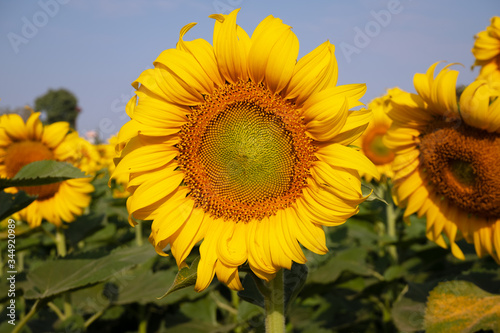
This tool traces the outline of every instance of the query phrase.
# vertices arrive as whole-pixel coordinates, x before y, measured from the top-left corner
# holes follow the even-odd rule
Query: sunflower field
[[[117,134],[100,141],[81,137],[70,121],[45,119],[39,110],[31,110],[26,117],[13,113],[0,115],[0,275],[0,332],[86,332],[304,332],[308,333],[393,332],[500,332],[500,17],[492,17],[490,26],[476,35],[472,53],[480,70],[477,79],[465,86],[456,86],[460,66],[436,62],[424,73],[414,73],[414,93],[395,87],[365,105],[361,101],[367,86],[353,83],[339,85],[335,46],[327,41],[299,59],[299,41],[289,25],[271,15],[263,19],[251,34],[237,24],[238,8],[228,14],[214,14],[213,43],[203,39],[185,40],[184,35],[196,25],[192,23],[182,27],[177,44],[159,54],[151,68],[144,70],[132,84],[136,92],[126,106],[128,121]]]

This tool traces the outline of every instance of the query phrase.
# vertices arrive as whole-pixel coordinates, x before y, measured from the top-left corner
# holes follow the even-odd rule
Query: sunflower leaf
[[[134,266],[144,262],[156,254],[148,244],[140,247],[121,248],[113,251],[109,254],[97,258],[92,254],[83,254],[77,258],[71,258],[67,257],[60,259],[45,262],[41,265],[29,271],[26,276],[27,280],[25,285],[19,287],[25,291],[24,296],[28,299],[43,299],[71,290],[91,285],[108,280],[117,281],[124,285],[133,283],[133,277],[126,274],[127,270]]]
[[[161,299],[178,290],[195,285],[197,277],[197,269],[200,258],[199,256],[192,262],[191,266],[180,269],[175,278],[173,283],[170,287],[165,294],[157,299]]]
[[[24,191],[20,191],[14,194],[1,191],[0,194],[0,201],[2,204],[0,207],[0,221],[5,219],[16,212],[17,212],[28,206],[30,204],[36,199],[36,196],[31,196],[27,195]]]
[[[433,333],[449,332],[453,331],[468,332],[476,332],[482,330],[491,330],[495,332],[500,331],[500,323],[499,319],[500,309],[500,295],[491,294],[481,289],[471,282],[463,281],[448,281],[440,283],[430,292],[425,313],[425,319],[424,323],[426,332]]]
[[[90,177],[86,175],[83,171],[66,162],[59,162],[52,160],[43,160],[41,161],[36,161],[23,166],[15,176],[10,179],[4,178],[0,178],[0,189],[11,187],[32,186],[36,186],[54,183],[70,179]]]
[[[366,184],[363,183],[361,184],[362,188],[362,195],[365,196],[369,195],[366,201],[376,201],[374,200],[380,201],[386,204],[387,205],[389,205],[388,202],[377,194],[376,193],[372,187]]]

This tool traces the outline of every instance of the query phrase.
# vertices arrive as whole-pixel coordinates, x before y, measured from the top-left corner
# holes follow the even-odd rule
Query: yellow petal
[[[38,112],[31,114],[27,121],[26,122],[26,127],[28,131],[28,135],[29,139],[37,141],[40,141],[42,137],[43,133],[43,125],[41,121],[39,119],[40,114],[41,113]]]
[[[217,255],[220,261],[222,261],[225,265],[235,267],[242,265],[247,259],[247,247],[246,243],[247,223],[235,223],[229,220],[226,224],[223,234],[220,237],[219,243],[217,247]]]
[[[204,210],[200,208],[194,208],[186,223],[173,234],[171,245],[171,251],[176,260],[178,266],[180,267],[190,253],[195,244],[202,240],[205,236],[208,228],[210,226],[204,218],[206,214]]]
[[[216,20],[214,30],[213,43],[216,57],[220,71],[227,81],[234,83],[238,82],[240,79],[244,81],[248,80],[248,70],[247,59],[250,46],[250,40],[245,31],[236,25],[237,15],[240,9],[236,9],[228,15],[221,15],[219,14],[208,16]]]
[[[283,24],[281,19],[274,17],[270,15],[260,22],[254,31],[251,38],[252,45],[249,50],[248,59],[248,63],[249,75],[253,82],[257,84],[261,83],[264,79],[269,58],[271,55],[273,48],[280,39],[290,28],[290,26]]]
[[[220,235],[224,229],[225,222],[220,220],[213,220],[209,222],[211,227],[207,231],[205,238],[200,247],[200,260],[197,271],[197,280],[195,286],[195,290],[199,292],[207,288],[210,284],[215,274],[215,267],[217,260],[217,244],[218,244]],[[207,218],[211,219],[213,218],[209,217]]]
[[[42,142],[50,148],[54,148],[58,146],[65,138],[68,133],[69,129],[69,123],[65,122],[58,122],[51,124],[44,127]]]
[[[232,267],[225,265],[221,260],[217,261],[215,266],[215,270],[218,280],[224,283],[231,289],[238,291],[244,289],[240,281],[237,267]]]
[[[333,167],[347,168],[360,171],[373,177],[378,180],[380,176],[379,172],[370,160],[360,152],[348,147],[338,144],[332,144],[321,147],[316,153],[317,158]]]
[[[369,124],[373,116],[373,112],[371,110],[363,109],[362,110],[348,111],[346,121],[344,125],[336,135],[331,139],[334,143],[338,143],[344,145],[349,145],[361,136]]]
[[[177,49],[167,49],[160,54],[153,64],[156,66],[162,65],[172,74],[202,94],[211,94],[214,88],[213,81],[206,74],[204,70],[199,63],[190,53]]]
[[[183,27],[180,32],[179,43],[178,41],[177,48],[179,49],[188,52],[197,60],[201,67],[205,72],[208,77],[216,84],[220,86],[224,84],[225,81],[222,77],[220,73],[217,65],[217,61],[215,56],[213,47],[208,42],[203,39],[198,39],[191,41],[184,41],[183,38],[184,34],[192,28],[195,24],[194,22]]]
[[[318,254],[324,254],[329,251],[326,245],[326,238],[323,229],[320,225],[315,224],[308,220],[307,216],[300,212],[298,208],[294,208],[297,215],[296,221],[297,222],[291,225],[291,229],[294,230],[298,240],[301,244],[311,251]]]
[[[288,28],[280,37],[276,42],[269,54],[266,70],[265,80],[271,92],[278,93],[282,91],[289,82],[293,73],[299,51],[299,41],[295,34]]]
[[[151,225],[151,229],[155,234],[155,241],[157,242],[168,238],[178,230],[188,219],[194,207],[194,200],[186,196],[186,191],[180,190],[173,194],[173,195],[161,208],[160,212]]]
[[[313,93],[336,85],[338,74],[338,65],[334,53],[336,47],[327,41],[320,45],[312,51],[300,59],[296,64],[293,75],[285,91],[284,98],[291,99],[296,98],[296,104],[300,105],[312,95]]]

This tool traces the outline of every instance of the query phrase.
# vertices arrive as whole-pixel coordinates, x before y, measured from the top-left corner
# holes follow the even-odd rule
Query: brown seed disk
[[[301,194],[313,162],[315,148],[310,138],[306,135],[304,122],[294,104],[272,93],[262,85],[257,85],[250,81],[230,84],[220,87],[210,96],[206,96],[205,103],[192,109],[188,123],[181,128],[178,163],[185,174],[185,183],[191,190],[190,194],[200,206],[214,217],[246,222],[252,219],[261,219],[293,204]]]
[[[465,211],[473,215],[489,218],[500,218],[500,135],[453,122],[438,122],[429,126],[422,137],[419,149],[421,153],[420,157],[422,166],[437,193],[445,197]]]

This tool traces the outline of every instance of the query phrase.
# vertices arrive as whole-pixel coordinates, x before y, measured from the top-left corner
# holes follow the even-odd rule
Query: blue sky
[[[488,26],[492,16],[500,15],[500,0],[467,1],[463,0],[374,0],[338,1],[316,0],[309,1],[233,0],[50,0],[25,1],[5,0],[0,2],[0,106],[16,107],[34,103],[35,98],[46,93],[49,88],[67,88],[77,96],[82,111],[77,122],[78,131],[98,130],[104,139],[115,133],[128,120],[123,107],[134,92],[130,85],[144,69],[152,68],[152,63],[163,49],[175,47],[181,27],[191,22],[199,22],[186,36],[186,40],[202,38],[212,41],[213,21],[207,17],[214,13],[226,13],[235,8],[242,7],[237,22],[250,34],[261,20],[271,14],[279,18],[292,27],[300,42],[300,58],[326,40],[336,45],[336,55],[339,65],[339,84],[367,83],[367,92],[362,100],[365,104],[394,86],[413,92],[413,74],[425,71],[435,61],[459,62],[464,66],[455,66],[460,72],[458,84],[469,84],[477,75],[479,69],[469,70],[474,61],[471,51],[474,41],[473,36]]]

